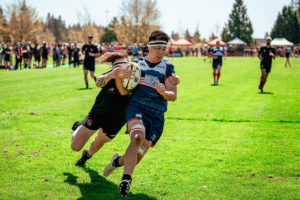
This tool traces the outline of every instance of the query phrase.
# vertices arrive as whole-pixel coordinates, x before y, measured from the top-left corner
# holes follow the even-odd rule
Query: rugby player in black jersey
[[[266,42],[267,46],[263,47],[261,47],[258,53],[258,56],[261,62],[260,63],[261,73],[262,73],[260,82],[259,87],[259,88],[263,94],[263,88],[267,80],[267,78],[269,74],[271,71],[272,59],[275,59],[275,48],[272,48],[271,45],[271,37],[267,37],[266,40]]]
[[[90,35],[88,37],[88,43],[84,45],[83,45],[82,49],[83,53],[85,53],[84,63],[83,67],[84,73],[84,79],[86,84],[86,88],[88,88],[88,69],[90,72],[92,79],[93,77],[96,82],[95,65],[95,57],[101,56],[100,55],[99,51],[98,53],[98,48],[92,43],[93,39],[93,37],[94,36]]]
[[[83,121],[75,123],[73,127],[74,132],[72,136],[72,141],[71,148],[75,151],[80,151],[92,135],[99,129],[98,134],[92,142],[88,150],[84,150],[81,158],[76,163],[76,165],[84,165],[87,159],[88,159],[95,153],[101,149],[104,144],[111,141],[117,134],[126,122],[126,117],[125,108],[128,104],[129,100],[129,96],[122,96],[119,92],[116,85],[115,80],[116,77],[121,78],[129,77],[133,75],[134,71],[125,70],[122,66],[128,63],[128,54],[122,50],[117,52],[109,52],[99,58],[101,63],[112,63],[113,68],[96,79],[96,86],[102,88],[102,89],[98,95],[92,108],[89,113]]]

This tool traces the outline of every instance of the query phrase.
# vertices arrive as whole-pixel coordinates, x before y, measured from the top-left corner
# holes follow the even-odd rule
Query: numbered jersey
[[[132,90],[131,102],[134,102],[140,104],[149,108],[157,110],[162,112],[166,112],[167,108],[167,100],[163,99],[165,98],[157,92],[155,84],[158,83],[162,83],[164,84],[168,77],[175,73],[174,67],[170,61],[164,58],[163,58],[161,62],[157,63],[150,63],[147,59],[147,57],[132,61],[137,63],[140,67],[141,71],[141,77],[139,83],[136,88]]]

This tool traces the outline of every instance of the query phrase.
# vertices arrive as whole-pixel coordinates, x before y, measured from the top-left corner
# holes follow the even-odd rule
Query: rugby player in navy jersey
[[[79,122],[75,122],[72,128],[74,132],[72,136],[72,141],[71,148],[75,151],[80,151],[92,135],[99,129],[99,131],[97,135],[90,145],[89,149],[85,149],[82,154],[82,157],[77,161],[75,165],[80,166],[84,165],[88,159],[103,147],[104,144],[113,140],[120,130],[126,123],[126,116],[125,109],[129,102],[129,95],[121,95],[115,83],[115,78],[131,77],[135,71],[125,70],[123,66],[128,63],[128,55],[122,50],[115,52],[109,52],[100,57],[100,63],[112,63],[112,70],[108,71],[97,78],[96,85],[102,89],[96,98],[94,105],[85,119]],[[179,84],[179,76],[173,76],[168,80],[173,84]],[[107,177],[113,170],[111,172],[107,171],[102,173]],[[114,154],[115,159],[119,157],[119,154]]]
[[[95,65],[95,58],[100,56],[100,52],[99,54],[98,49],[92,42],[93,40],[93,36],[89,34],[88,39],[88,43],[82,46],[82,52],[85,53],[84,63],[83,67],[84,73],[84,79],[86,84],[86,88],[88,88],[88,71],[90,71],[90,75],[95,81],[96,83]]]
[[[149,52],[148,56],[132,61],[138,63],[141,69],[141,78],[138,86],[131,91],[132,95],[126,110],[127,130],[129,131],[130,139],[130,143],[125,153],[122,157],[114,155],[113,159],[109,165],[103,170],[108,176],[117,167],[124,166],[124,171],[121,183],[119,184],[119,188],[121,196],[128,196],[131,184],[131,176],[137,163],[142,159],[150,147],[154,147],[154,146],[162,135],[164,124],[164,115],[167,110],[168,101],[175,101],[177,98],[177,86],[172,84],[169,80],[170,77],[175,76],[175,72],[174,67],[170,61],[164,58],[167,50],[167,44],[170,38],[167,34],[161,31],[152,31],[149,37]],[[120,78],[116,78],[116,84],[119,90],[122,95],[127,95],[129,91],[122,86],[122,82]]]
[[[291,53],[291,48],[290,47],[286,47],[285,50],[285,56],[286,58],[285,67],[287,67],[287,62],[291,68],[290,60],[289,59],[292,52]]]
[[[272,48],[271,45],[271,37],[267,37],[266,40],[266,42],[267,46],[263,47],[261,47],[258,53],[258,58],[259,58],[261,62],[260,63],[261,73],[262,73],[260,82],[259,87],[262,93],[263,91],[264,93],[263,88],[267,80],[267,78],[269,74],[271,71],[272,59],[275,59],[275,48]]]
[[[217,85],[219,85],[219,79],[221,74],[222,62],[223,55],[224,55],[224,59],[226,59],[226,52],[224,48],[220,46],[220,40],[216,41],[216,46],[211,48],[211,52],[210,50],[209,56],[213,58],[213,64],[212,62],[213,72],[214,84]]]

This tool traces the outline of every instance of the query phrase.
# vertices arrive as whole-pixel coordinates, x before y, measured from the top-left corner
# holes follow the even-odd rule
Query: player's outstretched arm
[[[99,76],[96,81],[96,86],[101,88],[103,87],[113,78],[112,73],[113,72],[110,72],[104,75]]]
[[[167,80],[165,83],[165,85],[161,83],[157,83],[156,81],[156,89],[158,92],[159,93],[168,101],[175,101],[177,98],[177,86],[172,84]]]

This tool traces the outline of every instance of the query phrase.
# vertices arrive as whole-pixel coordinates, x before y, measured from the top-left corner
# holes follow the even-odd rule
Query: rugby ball
[[[141,76],[141,70],[138,64],[136,63],[129,63],[126,67],[127,70],[135,70],[135,74],[132,78],[132,79],[127,78],[123,78],[122,81],[123,87],[128,90],[131,90],[135,88],[138,84],[140,80]]]

